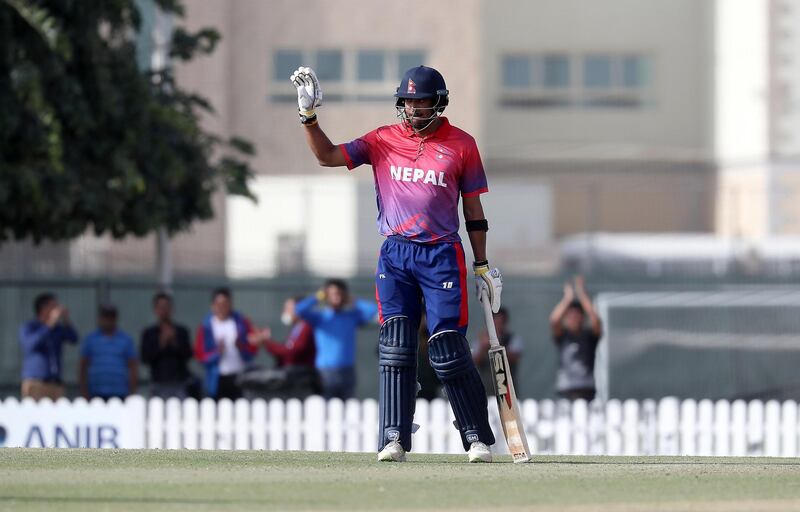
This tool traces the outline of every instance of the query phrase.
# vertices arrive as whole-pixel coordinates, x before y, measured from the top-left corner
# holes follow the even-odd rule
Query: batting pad
[[[472,358],[468,343],[465,337],[456,331],[444,331],[431,337],[429,341],[429,357],[431,365],[444,386],[456,419],[465,451],[469,449],[471,443],[478,440],[490,446],[496,442],[488,420],[488,399],[483,385]]]
[[[398,440],[406,451],[411,451],[412,424],[417,392],[416,371],[418,342],[417,333],[417,326],[413,326],[406,316],[398,316],[386,320],[381,326],[379,338],[379,360],[380,388],[379,395],[380,421],[378,447],[379,452],[387,443]]]

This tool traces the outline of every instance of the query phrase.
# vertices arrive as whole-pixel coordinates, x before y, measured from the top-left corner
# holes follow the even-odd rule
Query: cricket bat
[[[506,351],[506,348],[500,345],[494,323],[488,294],[484,292],[481,302],[490,344],[488,354],[500,419],[506,441],[514,463],[530,462],[531,456],[526,437],[524,426],[521,418]]]

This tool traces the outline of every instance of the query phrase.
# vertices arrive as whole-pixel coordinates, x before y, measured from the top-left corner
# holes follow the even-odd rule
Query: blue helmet
[[[437,98],[435,105],[437,113],[443,112],[449,101],[448,98],[449,92],[446,87],[445,81],[442,75],[435,69],[421,65],[410,69],[405,72],[398,88],[394,96],[397,98],[396,107],[400,108],[404,106],[404,100],[407,99]]]

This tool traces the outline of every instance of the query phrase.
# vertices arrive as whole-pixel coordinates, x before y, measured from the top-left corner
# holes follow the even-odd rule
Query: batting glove
[[[483,261],[473,263],[473,269],[475,274],[476,284],[476,290],[478,299],[482,301],[484,291],[486,292],[493,312],[497,313],[501,304],[502,280],[502,275],[498,268],[494,268],[490,269],[487,261]]]
[[[290,79],[297,89],[299,113],[303,122],[315,118],[315,114],[314,109],[322,104],[322,92],[318,78],[312,69],[308,67],[300,67],[291,75]]]

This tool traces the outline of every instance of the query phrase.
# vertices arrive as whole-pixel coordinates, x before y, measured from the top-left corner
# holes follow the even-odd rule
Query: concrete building
[[[424,2],[386,3],[312,2],[308,8],[322,12],[320,26],[300,39],[289,28],[302,21],[290,2],[189,3],[190,22],[237,26],[215,62],[228,52],[228,129],[257,141],[260,155],[254,164],[264,173],[256,185],[263,200],[257,207],[237,198],[228,201],[228,272],[233,275],[268,275],[283,271],[282,262],[304,262],[304,269],[319,273],[370,272],[379,239],[374,233],[374,195],[370,170],[361,168],[352,173],[316,167],[295,119],[294,93],[286,77],[300,62],[319,68],[327,99],[320,112],[321,123],[334,142],[348,141],[378,125],[394,122],[391,95],[398,81],[404,57],[417,53],[425,64],[439,68],[448,80],[452,101],[446,115],[477,138],[490,179],[491,193],[483,197],[491,225],[491,260],[511,272],[546,270],[556,264],[552,247],[559,236],[588,231],[705,232],[714,230],[715,179],[713,151],[713,5],[686,1],[642,5],[634,1],[504,1],[445,2],[436,8],[447,14],[447,23],[397,23],[410,13],[430,10]],[[192,64],[184,84],[197,83],[198,76],[218,76],[224,72]],[[370,76],[371,58],[383,69]],[[357,19],[347,14],[358,9]]]
[[[237,278],[299,272],[346,275],[371,272],[380,239],[375,230],[375,200],[370,168],[364,166],[353,171],[319,168],[308,150],[297,120],[294,91],[287,78],[300,63],[318,70],[325,95],[319,121],[334,142],[346,142],[381,124],[395,123],[392,94],[404,69],[422,63],[441,69],[452,95],[446,116],[477,138],[492,190],[482,198],[491,224],[489,257],[508,272],[541,272],[557,267],[557,240],[577,233],[703,233],[742,238],[800,233],[799,108],[800,0],[603,0],[444,0],[433,6],[421,0],[364,2],[309,0],[301,10],[289,0],[186,0],[186,24],[191,29],[213,25],[224,36],[217,52],[179,69],[179,82],[208,98],[217,110],[206,125],[222,136],[239,135],[254,141],[259,155],[251,162],[259,174],[252,186],[260,201],[219,197],[216,219],[179,238],[173,244],[176,272],[226,273]],[[139,254],[152,254],[153,239],[133,245],[84,240],[74,245],[79,268],[93,267],[92,259],[142,266]]]

